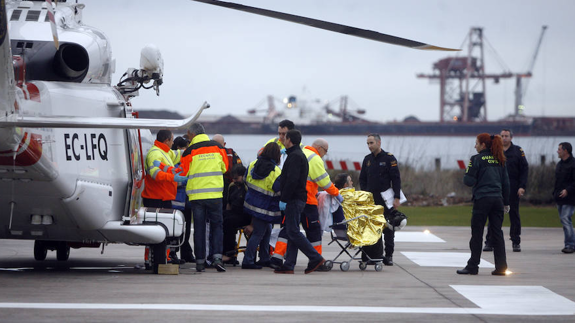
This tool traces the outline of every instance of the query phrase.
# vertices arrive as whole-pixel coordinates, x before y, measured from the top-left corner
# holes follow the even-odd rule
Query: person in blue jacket
[[[258,158],[250,164],[246,171],[245,180],[248,187],[244,204],[244,211],[252,216],[253,231],[247,244],[242,264],[242,269],[261,269],[263,266],[270,267],[269,243],[271,231],[271,223],[281,223],[281,212],[279,208],[280,194],[280,179],[281,171],[278,165],[281,158],[281,154],[279,146],[274,142],[266,144]],[[256,263],[255,261],[258,245],[260,252],[260,261]]]
[[[191,211],[191,207],[186,192],[186,187],[187,181],[182,183],[178,183],[176,198],[172,203],[172,207],[183,212],[185,220],[185,225],[186,227],[183,245],[179,248],[181,260],[192,263],[196,261],[189,240],[191,232],[191,224],[192,220]],[[179,136],[174,139],[172,150],[182,150],[182,153],[189,145],[190,141],[180,136]]]

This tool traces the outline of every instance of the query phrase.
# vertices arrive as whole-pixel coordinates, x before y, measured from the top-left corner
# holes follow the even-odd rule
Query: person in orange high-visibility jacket
[[[331,181],[329,174],[325,170],[323,159],[329,148],[328,142],[325,139],[319,138],[313,142],[312,146],[305,146],[303,152],[307,158],[309,166],[309,171],[306,185],[307,195],[307,199],[305,207],[301,217],[301,223],[306,233],[306,237],[319,254],[322,254],[322,242],[321,244],[322,230],[319,221],[318,203],[317,196],[319,186],[332,196],[336,196],[341,203],[343,199],[339,193],[339,191]],[[275,247],[271,262],[274,267],[279,266],[284,259],[288,241],[286,232],[283,229],[279,234]]]
[[[194,223],[194,246],[196,258],[196,271],[200,272],[205,270],[206,252],[206,222],[210,222],[210,249],[213,256],[213,266],[220,272],[226,271],[222,261],[223,241],[223,225],[222,206],[223,188],[224,184],[223,175],[229,168],[226,150],[218,143],[209,139],[203,126],[197,122],[190,126],[187,134],[191,140],[191,144],[182,155],[180,167],[182,171],[182,175],[186,174],[188,178],[186,190],[191,206]]]
[[[147,153],[145,161],[146,173],[144,180],[144,190],[142,191],[143,205],[149,208],[172,208],[172,200],[175,200],[177,191],[177,182],[182,182],[187,179],[172,172],[172,166],[178,163],[181,157],[181,150],[170,150],[174,140],[173,133],[169,130],[160,130],[157,134],[154,144]],[[181,263],[173,251],[170,256],[170,250],[167,250],[167,257],[168,261],[176,263]],[[159,162],[164,163],[163,169],[154,165]],[[145,260],[148,261],[148,250],[146,247],[145,256]]]
[[[177,185],[176,181],[181,178],[171,171],[171,167],[180,161],[181,155],[181,151],[177,150],[170,150],[173,143],[173,133],[169,130],[160,130],[157,135],[154,145],[148,152],[145,159],[146,175],[144,181],[144,189],[142,193],[143,203],[145,207],[166,208],[172,208],[171,201],[176,199]],[[159,161],[164,165],[163,169],[154,165],[154,161]]]

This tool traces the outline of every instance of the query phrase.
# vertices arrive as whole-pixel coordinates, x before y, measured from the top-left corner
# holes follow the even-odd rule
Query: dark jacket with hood
[[[281,213],[279,209],[280,191],[280,179],[281,171],[275,162],[265,157],[260,156],[257,160],[252,162],[246,170],[245,181],[248,188],[244,203],[244,211],[249,214],[262,220],[274,223],[281,223]]]
[[[555,201],[558,205],[575,205],[575,159],[571,154],[570,157],[563,161],[564,160],[559,161],[556,166],[556,170],[555,175],[556,180],[554,189],[553,194]],[[558,197],[563,189],[566,189],[568,194],[566,197],[562,198]]]
[[[502,197],[504,205],[509,205],[510,185],[506,166],[502,166],[500,162],[494,158],[489,149],[484,149],[479,154],[472,156],[466,171],[464,178],[464,184],[472,187],[473,200],[478,200],[487,197]]]

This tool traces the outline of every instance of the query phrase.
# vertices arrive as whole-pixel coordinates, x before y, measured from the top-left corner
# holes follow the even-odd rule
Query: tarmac
[[[356,260],[351,262],[349,271],[343,272],[336,263],[331,271],[303,274],[308,260],[300,252],[295,275],[274,274],[272,269],[250,270],[229,266],[224,274],[208,268],[204,273],[196,273],[194,264],[182,264],[179,275],[154,275],[142,268],[144,247],[109,244],[101,255],[101,249],[72,249],[69,261],[57,262],[55,252],[49,252],[47,259],[41,262],[33,260],[33,241],[0,240],[0,322],[195,322],[199,321],[218,322],[376,322],[384,321],[405,322],[575,322],[575,254],[562,254],[563,232],[561,228],[522,228],[522,252],[512,252],[510,240],[506,241],[507,259],[511,275],[493,277],[493,252],[483,252],[478,276],[456,275],[455,270],[464,267],[469,256],[470,227],[409,227],[397,232],[393,266],[386,266],[378,273],[372,265],[362,272]],[[324,258],[333,259],[341,249],[335,244],[328,245],[330,235],[324,235]],[[504,236],[508,234],[508,228],[504,228]]]

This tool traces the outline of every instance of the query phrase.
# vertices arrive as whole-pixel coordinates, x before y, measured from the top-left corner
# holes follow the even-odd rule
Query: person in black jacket
[[[505,247],[502,230],[501,230],[504,214],[509,211],[509,180],[505,164],[506,160],[503,150],[502,138],[498,135],[491,136],[485,132],[477,136],[475,148],[479,154],[472,156],[464,177],[464,184],[472,187],[473,199],[473,208],[471,222],[472,235],[469,244],[471,251],[471,256],[465,268],[458,270],[456,274],[477,275],[481,257],[483,233],[487,219],[489,219],[489,229],[491,233],[494,251],[495,269],[491,275],[506,275],[507,267]]]
[[[323,264],[325,260],[313,247],[307,239],[300,231],[299,227],[301,214],[305,206],[307,199],[307,194],[306,185],[309,169],[307,158],[300,148],[301,138],[301,134],[298,130],[292,129],[287,132],[285,142],[286,151],[288,156],[283,166],[280,184],[281,195],[279,204],[280,210],[285,211],[285,216],[284,229],[287,233],[288,239],[287,251],[284,264],[273,272],[281,274],[293,274],[297,258],[298,250],[301,250],[309,259],[308,267],[304,270],[306,274],[313,272]]]
[[[575,211],[575,160],[572,154],[572,145],[566,141],[559,144],[557,153],[560,160],[556,166],[555,176],[556,180],[553,193],[554,198],[559,212],[559,216],[564,229],[564,246],[563,253],[573,253],[575,250],[575,235],[572,223],[572,217]]]
[[[379,134],[369,134],[367,138],[367,145],[371,153],[365,156],[363,161],[359,179],[360,190],[372,192],[375,204],[384,206],[384,216],[388,216],[393,210],[398,208],[400,204],[399,199],[400,199],[401,181],[399,169],[397,161],[393,154],[385,151],[381,149],[381,138]],[[368,254],[371,259],[383,259],[383,263],[387,266],[393,266],[392,256],[394,251],[394,231],[387,227],[383,230],[383,235],[385,243],[385,256],[383,256],[383,244],[381,238],[375,245],[363,247],[364,252]],[[394,197],[393,206],[390,210],[386,205],[381,193],[389,189],[393,187]],[[363,260],[367,262],[367,257],[362,253]]]
[[[227,191],[227,203],[224,207],[223,214],[223,254],[222,261],[227,264],[237,265],[236,234],[239,229],[243,228],[245,235],[251,234],[251,215],[245,212],[243,207],[247,189],[244,176],[246,169],[241,163],[233,166],[232,171],[232,181]]]
[[[504,152],[506,159],[506,163],[510,184],[510,209],[509,213],[510,225],[510,238],[514,252],[521,252],[520,244],[521,224],[519,210],[519,200],[525,193],[527,183],[528,171],[528,163],[525,156],[525,153],[521,147],[513,144],[512,140],[513,136],[513,132],[509,129],[503,129],[500,134],[502,139]],[[484,251],[493,251],[490,236],[489,228],[486,237]]]

